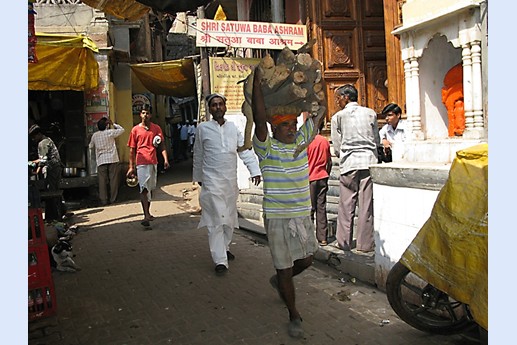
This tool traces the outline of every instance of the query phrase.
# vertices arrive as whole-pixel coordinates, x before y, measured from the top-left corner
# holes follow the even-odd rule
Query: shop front
[[[97,182],[95,161],[88,149],[89,134],[93,133],[96,121],[104,116],[108,116],[108,96],[105,90],[103,80],[99,75],[99,64],[102,64],[103,56],[99,56],[97,47],[90,39],[84,36],[69,36],[42,34],[37,34],[37,43],[35,49],[37,56],[37,62],[28,64],[28,120],[29,126],[35,123],[39,125],[45,134],[52,139],[58,148],[61,160],[64,166],[60,185],[60,189],[88,188],[88,193],[96,193],[97,188],[91,188],[96,186]],[[36,147],[29,141],[29,160],[34,159]]]

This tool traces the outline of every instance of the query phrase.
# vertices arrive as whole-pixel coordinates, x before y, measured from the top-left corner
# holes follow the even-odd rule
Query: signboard
[[[260,59],[244,58],[211,57],[209,60],[210,72],[210,81],[213,92],[224,95],[227,99],[226,105],[228,113],[241,114],[241,107],[244,100],[243,83],[237,83],[245,78],[250,74],[252,70],[260,61]]]
[[[140,94],[133,94],[132,97],[132,107],[133,121],[133,125],[135,125],[141,122],[140,113],[144,106],[148,106],[151,110],[152,113],[154,109],[152,109],[151,104],[151,94],[147,93],[142,93]]]
[[[297,50],[307,42],[307,30],[305,25],[297,25],[281,23],[252,22],[242,21],[223,21],[204,19],[198,19],[196,24],[197,28],[196,43],[197,47],[222,47],[243,48],[266,49],[276,49],[281,50],[286,46],[293,50]]]
[[[132,99],[132,111],[133,115],[139,115],[143,107],[146,106],[151,107],[151,101],[149,96],[145,94],[133,94]]]
[[[90,135],[97,131],[98,130],[97,126],[97,122],[102,118],[104,117],[108,118],[108,113],[106,112],[89,112],[85,114],[87,115],[86,116],[87,134]]]
[[[109,117],[108,100],[108,91],[105,86],[102,76],[99,81],[99,86],[95,89],[88,90],[84,92],[85,104],[86,126],[87,134],[90,135],[96,131],[97,131],[97,121],[104,117]]]

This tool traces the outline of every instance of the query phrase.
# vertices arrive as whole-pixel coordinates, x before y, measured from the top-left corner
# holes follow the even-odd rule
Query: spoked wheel
[[[386,287],[388,300],[392,308],[401,319],[410,325],[421,331],[444,335],[460,333],[468,328],[477,326],[472,320],[469,314],[467,305],[453,299],[445,293],[437,289],[414,274],[400,262],[397,262],[390,271],[387,278]]]

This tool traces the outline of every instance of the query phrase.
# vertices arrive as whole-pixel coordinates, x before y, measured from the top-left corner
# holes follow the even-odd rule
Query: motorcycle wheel
[[[433,286],[417,276],[401,263],[397,262],[390,271],[387,278],[386,286],[387,298],[392,308],[400,318],[408,324],[421,331],[437,334],[447,335],[460,333],[471,327],[477,327],[470,315],[467,305],[453,299],[445,293],[437,289]]]

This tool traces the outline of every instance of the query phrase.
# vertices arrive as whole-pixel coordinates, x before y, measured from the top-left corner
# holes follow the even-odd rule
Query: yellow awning
[[[82,2],[89,6],[119,18],[126,20],[132,21],[140,19],[144,15],[150,11],[150,7],[144,5],[133,0],[82,0]]]
[[[70,90],[81,91],[94,88],[98,86],[99,73],[99,67],[93,52],[98,52],[98,48],[93,41],[85,36],[65,36],[53,34],[46,34],[36,33],[37,40],[36,51],[38,63],[28,63],[28,90]]]
[[[155,94],[179,97],[187,97],[196,95],[194,65],[192,59],[179,59],[181,60],[136,64],[132,64],[131,68],[142,83],[149,91]]]

